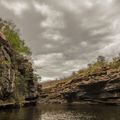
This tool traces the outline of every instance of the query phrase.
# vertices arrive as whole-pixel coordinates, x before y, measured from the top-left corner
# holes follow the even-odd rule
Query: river
[[[0,120],[120,120],[120,107],[114,106],[109,106],[91,105],[73,105],[75,106],[69,105],[41,105],[43,106],[31,107],[23,108],[19,109],[5,110],[0,110]]]

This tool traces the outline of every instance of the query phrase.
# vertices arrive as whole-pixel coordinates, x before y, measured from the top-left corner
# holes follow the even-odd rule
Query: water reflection
[[[0,111],[0,120],[120,120],[120,107],[106,106],[99,106],[83,105],[77,106],[79,105],[74,106],[66,105],[40,105],[42,106],[34,107],[24,108],[20,109],[8,110]]]
[[[36,107],[31,107],[27,108],[16,109],[10,110],[3,110],[5,111],[1,110],[0,113],[0,120],[42,120],[41,117],[41,110]]]

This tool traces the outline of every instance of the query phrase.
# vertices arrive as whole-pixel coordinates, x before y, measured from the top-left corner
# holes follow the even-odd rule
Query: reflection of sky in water
[[[62,111],[56,112],[58,111],[54,112],[56,111],[52,112],[48,112],[42,113],[42,117],[43,119],[41,120],[93,120],[95,117],[91,115],[84,113],[86,114],[82,114],[78,112],[72,111],[65,111],[67,112]]]
[[[33,107],[23,108],[19,109],[9,110],[1,110],[0,113],[0,120],[120,120],[120,115],[119,117],[120,111],[120,107],[112,106],[92,106],[88,105],[72,106],[54,105],[44,105],[46,106],[41,105],[43,106]]]

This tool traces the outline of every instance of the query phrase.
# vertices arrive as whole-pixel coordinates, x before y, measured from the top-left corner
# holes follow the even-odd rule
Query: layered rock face
[[[3,39],[0,35],[0,102],[3,103],[6,101],[12,101],[16,102],[17,101],[32,100],[37,98],[38,97],[37,88],[37,84],[38,83],[34,82],[34,76],[31,62],[29,62],[29,60],[24,57],[22,56],[24,55],[17,54],[15,50],[11,47],[7,40]]]
[[[66,103],[77,103],[81,104],[83,103],[96,104],[100,103],[105,104],[116,105],[120,105],[120,74],[119,70],[116,70],[107,69],[100,71],[100,72],[93,75],[89,75],[88,77],[78,77],[73,79],[69,81],[61,81],[55,85],[51,87],[47,88],[47,87],[42,89],[44,90],[41,93],[41,102],[46,103],[61,103],[59,104]],[[97,80],[95,79],[96,77],[97,79]],[[111,71],[113,72],[110,72]]]
[[[120,78],[114,78],[114,79],[102,81],[101,80],[99,81],[94,82],[86,84],[82,84],[78,85],[76,89],[72,89],[69,91],[68,92],[62,93],[64,97],[69,103],[76,102],[86,102],[84,101],[91,103],[96,103],[113,104],[120,104]]]

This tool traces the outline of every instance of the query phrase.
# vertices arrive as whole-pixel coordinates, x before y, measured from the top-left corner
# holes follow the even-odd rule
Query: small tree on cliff
[[[104,62],[106,61],[104,56],[98,56],[97,61],[98,63],[102,64],[106,63]]]
[[[24,40],[22,40],[19,34],[19,30],[17,29],[15,24],[9,21],[7,21],[0,19],[0,31],[3,33],[10,44],[16,51],[16,52],[28,55],[32,54],[31,53],[30,49],[26,46]]]

